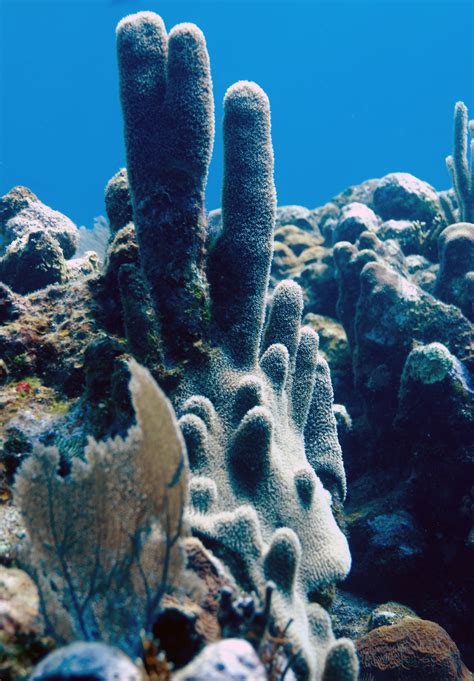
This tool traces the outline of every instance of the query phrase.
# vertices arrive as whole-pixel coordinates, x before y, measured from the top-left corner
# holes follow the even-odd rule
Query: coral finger
[[[267,349],[260,360],[260,366],[270,381],[277,394],[281,394],[285,386],[288,374],[289,366],[289,356],[287,348],[281,344],[274,344]]]
[[[333,403],[333,392],[330,377],[329,368],[326,361],[320,357],[317,362],[316,377],[311,404],[304,432],[306,448],[307,459],[326,488],[332,493],[336,493],[342,501],[345,497],[346,491],[346,482],[341,449],[337,435],[336,422],[332,407]]]
[[[263,403],[263,385],[258,377],[250,375],[242,379],[237,389],[234,404],[234,417],[237,422],[240,422],[244,417],[248,411],[257,406],[261,406]]]
[[[282,343],[288,350],[291,364],[295,357],[298,345],[301,317],[303,309],[303,298],[302,291],[299,285],[290,280],[284,280],[276,287],[273,298],[268,323],[265,331],[263,345],[264,350],[274,343]]]
[[[204,37],[197,27],[186,23],[174,28],[167,42],[163,21],[153,13],[142,13],[120,22],[117,32],[122,104],[124,113],[128,170],[134,218],[143,269],[150,288],[152,301],[160,320],[165,356],[171,363],[189,356],[206,337],[206,321],[208,317],[207,288],[204,271],[204,248],[206,237],[204,209],[204,191],[214,135],[213,102],[209,63]]]
[[[192,175],[193,191],[204,192],[214,139],[214,106],[209,58],[204,36],[198,27],[193,24],[185,23],[176,26],[170,31],[168,45],[168,77],[166,99],[166,116],[170,134],[168,164],[174,171]],[[203,207],[201,195],[195,197],[199,202],[198,209]]]
[[[294,590],[297,571],[301,555],[301,547],[297,535],[289,528],[280,528],[275,531],[272,537],[270,548],[264,559],[264,570],[266,579],[274,582],[279,590],[287,596],[291,596]]]
[[[193,471],[202,469],[206,464],[208,457],[208,449],[207,440],[208,434],[207,429],[204,423],[199,417],[192,414],[187,414],[179,419],[179,423],[186,445],[190,466]]]
[[[353,642],[349,639],[341,638],[331,647],[327,656],[323,677],[323,681],[355,681],[358,679],[359,665]]]
[[[224,101],[224,177],[222,203],[223,221],[223,231],[209,259],[209,279],[211,287],[213,317],[217,333],[230,356],[244,368],[252,368],[256,362],[264,316],[265,296],[268,283],[273,247],[273,235],[276,205],[276,197],[273,179],[273,152],[270,134],[270,110],[267,96],[256,84],[242,81],[234,85],[227,91]]]
[[[141,12],[122,18],[117,27],[117,47],[120,83],[120,91],[124,120],[128,175],[133,188],[135,200],[140,200],[152,188],[161,167],[161,140],[160,111],[164,100],[166,87],[167,37],[163,20],[157,14],[150,12]]]
[[[316,375],[316,371],[318,344],[318,335],[311,327],[303,327],[301,330],[296,359],[295,369],[292,387],[292,401],[293,419],[296,426],[299,431],[303,430],[305,425],[313,391]]]
[[[187,413],[196,415],[204,422],[208,430],[211,431],[216,430],[218,418],[214,407],[211,401],[207,398],[201,395],[193,395],[187,399],[182,406],[181,411],[183,414]]]
[[[237,490],[246,495],[253,495],[262,481],[269,474],[271,445],[273,424],[271,415],[266,408],[257,406],[247,413],[236,433],[229,454],[232,471],[233,482]]]

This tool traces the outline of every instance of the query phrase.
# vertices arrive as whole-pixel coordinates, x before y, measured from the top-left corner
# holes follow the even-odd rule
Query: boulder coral
[[[445,302],[457,305],[470,320],[474,322],[474,224],[468,223],[457,223],[451,225],[442,231],[438,241],[440,266],[435,286],[435,294]]]
[[[443,628],[433,622],[412,617],[406,617],[401,621],[390,626],[381,626],[371,631],[358,640],[357,649],[361,664],[361,681],[381,681],[392,679],[399,681],[468,681],[473,677],[463,663],[456,645]]]
[[[203,35],[193,24],[178,25],[167,36],[161,17],[148,12],[125,17],[116,28],[129,183],[142,267],[160,327],[164,362],[169,370],[182,365],[186,368],[172,396],[188,450],[191,471],[189,520],[193,533],[225,560],[244,589],[262,591],[268,579],[275,581],[274,614],[283,628],[292,619],[287,635],[301,652],[296,668],[300,678],[322,678],[326,654],[336,670],[335,660],[344,660],[344,680],[357,666],[350,642],[342,655],[330,654],[335,642],[328,615],[317,602],[320,590],[347,575],[351,561],[346,539],[335,522],[332,507],[345,497],[345,478],[332,407],[333,396],[327,363],[318,355],[317,333],[300,325],[303,303],[301,288],[291,281],[282,282],[275,291],[267,325],[263,326],[276,218],[269,103],[266,94],[254,83],[240,82],[228,89],[224,101],[224,177],[221,233],[207,254],[204,190],[213,137],[213,110],[209,63]]]

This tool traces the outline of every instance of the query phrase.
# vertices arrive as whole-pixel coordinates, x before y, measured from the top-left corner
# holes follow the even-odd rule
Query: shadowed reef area
[[[158,14],[143,12],[123,18],[117,28],[117,47],[127,163],[106,185],[104,218],[92,233],[81,230],[23,186],[13,188],[0,199],[0,595],[0,677],[7,680],[112,679],[292,679],[313,681],[398,680],[468,681],[474,660],[472,644],[474,521],[473,410],[474,178],[467,109],[460,101],[455,105],[453,154],[447,160],[454,188],[441,192],[408,173],[395,172],[350,188],[321,207],[276,206],[269,100],[259,85],[243,80],[229,87],[224,100],[224,170],[221,209],[206,213],[205,190],[214,137],[214,104],[209,60],[204,36],[194,24],[180,24],[168,32]]]

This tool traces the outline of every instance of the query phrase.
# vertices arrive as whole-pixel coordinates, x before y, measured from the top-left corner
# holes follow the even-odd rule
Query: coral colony
[[[205,190],[214,137],[214,105],[209,59],[203,34],[192,23],[175,26],[168,34],[160,16],[145,11],[122,19],[116,31],[127,163],[108,183],[105,195],[106,216],[90,234],[44,204],[28,189],[17,186],[0,199],[1,498],[0,563],[0,678],[32,680],[288,679],[330,681],[369,679],[467,681],[474,651],[468,633],[472,607],[472,554],[474,542],[473,415],[474,177],[466,106],[456,103],[454,152],[447,160],[455,188],[441,193],[407,173],[396,173],[353,187],[320,208],[276,207],[268,97],[257,84],[243,80],[229,87],[224,100],[224,171],[221,209],[206,214]],[[104,258],[87,248],[89,237]]]

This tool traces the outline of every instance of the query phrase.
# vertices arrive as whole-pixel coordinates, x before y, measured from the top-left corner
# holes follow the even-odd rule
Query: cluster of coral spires
[[[318,356],[316,332],[301,326],[303,299],[300,287],[292,281],[282,282],[275,291],[265,333],[263,325],[272,254],[276,204],[268,97],[255,83],[241,82],[231,87],[224,98],[224,177],[221,233],[209,252],[205,251],[204,190],[213,136],[213,111],[209,65],[203,36],[194,25],[176,26],[167,37],[161,18],[148,12],[123,19],[117,29],[120,78],[131,198],[141,262],[160,327],[164,360],[169,365],[186,358],[186,370],[175,397],[192,471],[190,490],[192,510],[188,518],[194,533],[230,563],[247,589],[261,591],[269,578],[277,584],[273,606],[283,627],[290,613],[294,620],[287,633],[300,649],[306,675],[322,674],[323,658],[331,642],[330,626],[318,605],[306,606],[312,594],[346,576],[350,562],[346,539],[333,519],[330,494],[321,486],[322,478],[339,501],[345,497],[345,478],[332,408],[333,394],[326,362]],[[171,239],[176,249],[172,258],[163,244]],[[321,637],[319,660],[314,655]],[[195,342],[202,348],[196,359]]]
[[[276,199],[273,177],[273,153],[270,135],[269,99],[255,83],[240,82],[229,88],[224,100],[224,141],[223,232],[211,253],[206,253],[207,230],[204,205],[204,193],[214,137],[214,116],[210,68],[204,37],[196,26],[189,24],[178,25],[167,35],[161,18],[149,12],[124,18],[117,28],[121,96],[124,115],[128,172],[135,225],[142,266],[149,285],[152,301],[160,319],[166,357],[170,360],[186,356],[192,343],[213,340],[244,368],[253,368],[258,351],[271,258]],[[162,248],[172,242],[174,249]]]
[[[0,382],[2,393],[1,491],[0,578],[5,584],[6,625],[0,635],[8,678],[27,679],[17,660],[40,661],[31,680],[63,679],[74,673],[92,679],[257,679],[296,678],[303,681],[356,681],[387,678],[456,681],[470,678],[455,642],[434,620],[443,625],[461,647],[466,662],[474,655],[468,636],[474,509],[472,482],[474,237],[472,158],[468,159],[468,115],[463,103],[456,104],[454,151],[447,161],[455,189],[440,193],[408,173],[397,173],[353,187],[320,208],[276,207],[269,101],[259,86],[243,80],[229,88],[224,99],[224,172],[221,210],[205,213],[205,189],[214,136],[212,81],[204,36],[196,26],[184,23],[167,32],[161,18],[150,11],[123,18],[116,30],[127,163],[107,184],[105,199],[108,222],[94,233],[110,231],[104,265],[83,243],[88,236],[22,186],[0,198]],[[18,605],[18,583],[34,604],[25,614]],[[35,585],[15,565],[28,570]]]

